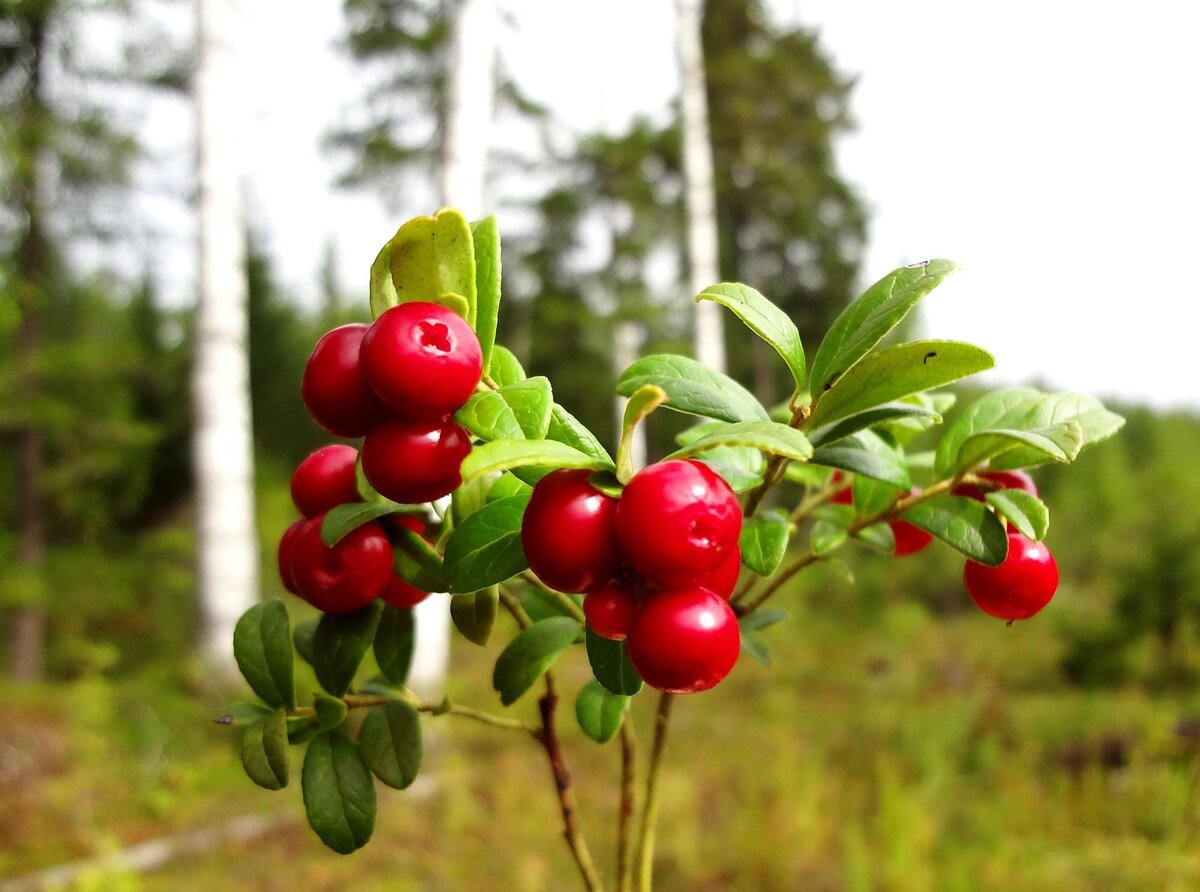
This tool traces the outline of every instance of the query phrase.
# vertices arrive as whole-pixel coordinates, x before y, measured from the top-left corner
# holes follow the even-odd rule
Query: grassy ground
[[[1060,682],[1052,620],[1005,626],[974,613],[934,618],[912,603],[883,604],[865,612],[834,594],[794,596],[789,621],[766,631],[776,662],[770,670],[748,660],[717,690],[676,703],[663,788],[657,876],[661,890],[1180,890],[1200,888],[1200,752],[1175,732],[1177,719],[1200,707],[1196,698],[1126,689],[1084,693]],[[381,788],[376,836],[362,852],[345,858],[325,851],[301,822],[299,784],[273,795],[242,779],[231,733],[207,721],[220,705],[169,679],[147,679],[118,688],[97,680],[26,692],[1,690],[7,712],[0,728],[0,876],[15,875],[232,815],[279,811],[293,819],[263,838],[143,876],[89,878],[82,888],[146,890],[552,890],[576,888],[541,750],[529,739],[448,716],[428,720],[438,731],[428,763],[438,787],[425,798]],[[619,751],[583,739],[567,701],[562,709],[567,745],[579,782],[581,817],[602,869],[611,876]],[[487,684],[495,652],[456,644],[454,694],[459,701],[499,709]],[[634,704],[642,758],[647,754],[653,697],[642,694]],[[582,654],[572,654],[560,671],[569,698],[588,675]],[[515,708],[533,717],[533,696]]]

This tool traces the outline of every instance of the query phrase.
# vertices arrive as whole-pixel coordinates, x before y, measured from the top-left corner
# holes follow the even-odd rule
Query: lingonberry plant
[[[628,398],[616,458],[554,398],[550,380],[526,376],[516,358],[494,341],[501,293],[499,241],[493,217],[471,225],[454,209],[407,222],[383,248],[371,269],[371,325],[343,325],[319,339],[306,368],[300,392],[316,423],[339,437],[364,437],[360,454],[346,444],[325,446],[300,464],[291,485],[300,517],[279,541],[279,571],[285,587],[321,612],[291,627],[286,604],[276,599],[250,609],[235,628],[234,655],[259,701],[232,704],[218,721],[243,727],[242,764],[254,783],[275,790],[289,783],[290,746],[304,746],[301,783],[308,823],[327,847],[346,854],[366,844],[375,827],[375,780],[402,790],[416,778],[422,759],[421,714],[458,716],[536,738],[549,761],[568,845],[587,889],[604,887],[579,823],[568,760],[559,736],[560,660],[587,659],[594,677],[575,692],[575,714],[583,733],[601,745],[620,735],[621,801],[616,820],[616,888],[650,888],[659,779],[674,698],[714,687],[733,671],[742,652],[766,662],[765,630],[787,614],[761,608],[798,573],[855,541],[889,555],[913,555],[935,539],[965,555],[965,591],[985,612],[1010,622],[1036,615],[1056,592],[1058,569],[1044,542],[1050,516],[1025,468],[1074,460],[1083,448],[1116,432],[1123,421],[1089,396],[1019,388],[991,392],[959,412],[930,450],[914,451],[914,440],[939,424],[955,397],[935,389],[993,366],[986,350],[958,341],[924,340],[880,348],[881,340],[956,267],[939,259],[894,270],[843,310],[808,362],[794,323],[765,297],[744,284],[714,284],[695,299],[719,302],[777,351],[795,383],[789,400],[770,408],[728,376],[680,355],[646,355],[620,374],[617,391]],[[454,624],[469,642],[490,647],[500,610],[511,615],[519,631],[499,648],[491,680],[502,708],[541,686],[536,724],[481,705],[423,701],[406,686],[416,634],[412,607],[431,592],[448,599]],[[640,470],[632,466],[631,434],[659,407],[696,417],[673,453]],[[639,773],[629,702],[647,686],[659,691],[648,766]],[[293,675],[295,654],[311,665],[321,690],[299,697]],[[359,669],[371,649],[378,673]]]

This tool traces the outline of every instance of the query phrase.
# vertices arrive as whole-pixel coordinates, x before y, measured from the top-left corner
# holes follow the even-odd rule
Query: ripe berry
[[[1014,489],[1021,490],[1035,497],[1039,497],[1039,492],[1030,475],[1022,469],[1002,471],[985,471],[978,474],[979,477],[994,484],[993,489]],[[986,501],[986,492],[982,489],[971,484],[964,484],[956,485],[951,491],[953,494],[970,498],[982,502]]]
[[[646,683],[660,690],[678,693],[696,692],[709,689],[722,680],[736,663],[740,650],[740,632],[737,620],[729,604],[721,597],[704,587],[691,585],[665,589],[650,595],[637,608],[627,639],[628,654],[632,663]]]
[[[830,498],[830,503],[837,504],[853,505],[853,485],[846,485],[844,488],[840,489]],[[835,485],[840,485],[846,483],[845,476],[841,471],[836,471],[831,479],[831,483]]]
[[[285,531],[280,540],[277,555],[278,569],[282,583],[287,591],[293,594],[299,594],[291,567],[291,560],[297,536],[305,522],[305,518],[300,518],[292,523]]]
[[[365,606],[381,593],[394,574],[392,549],[378,522],[369,522],[352,531],[331,548],[325,546],[321,538],[322,514],[305,521],[296,538],[291,557],[291,572],[300,595],[312,605],[325,612],[349,612]]]
[[[588,482],[591,470],[559,469],[548,474],[535,485],[522,522],[522,544],[531,569],[546,585],[563,592],[585,592],[611,579],[620,569],[621,557],[616,540],[615,525],[618,500],[598,490]]]
[[[384,403],[410,418],[432,418],[451,414],[463,405],[475,390],[482,372],[482,351],[477,337],[466,320],[442,305],[419,301],[400,304],[381,314],[364,337],[362,349],[363,367],[367,380]]]
[[[1027,618],[1037,613],[1051,600],[1058,586],[1059,576],[1056,561],[1044,543],[1031,541],[1014,530],[1008,533],[1008,553],[1003,563],[994,568],[968,559],[964,568],[964,585],[975,604],[988,614],[1009,621]]]
[[[583,609],[588,625],[596,635],[613,640],[622,640],[626,638],[635,614],[635,604],[633,594],[630,590],[616,582],[608,582],[588,592],[584,597]]]
[[[318,341],[307,361],[301,384],[302,400],[316,423],[337,436],[351,438],[363,436],[380,416],[384,408],[364,377],[360,363],[361,344],[369,326],[362,323],[352,323],[331,330]]]
[[[906,556],[920,551],[931,543],[933,536],[925,531],[904,520],[894,520],[890,524],[895,539],[894,556]]]
[[[736,544],[729,555],[723,562],[702,584],[707,588],[727,600],[731,597],[736,587],[741,572],[741,554],[740,549]]]
[[[362,445],[362,467],[367,480],[380,494],[394,501],[407,504],[416,504],[435,500],[451,493],[461,484],[460,465],[471,449],[470,434],[448,417],[431,420],[389,420],[380,423],[369,432]]]
[[[297,467],[291,479],[291,496],[298,510],[307,518],[324,512],[338,505],[361,500],[357,490],[355,466],[359,450],[344,444],[333,444],[318,449],[305,458]]]
[[[410,608],[414,607],[426,599],[430,594],[410,584],[397,574],[393,574],[392,578],[379,596],[389,606],[400,608]]]
[[[623,491],[617,510],[616,529],[621,551],[636,570],[652,582],[665,586],[683,585],[700,582],[716,570],[737,544],[742,524],[741,508],[733,491],[719,475],[701,462],[686,460],[667,460],[647,467],[636,474]]]

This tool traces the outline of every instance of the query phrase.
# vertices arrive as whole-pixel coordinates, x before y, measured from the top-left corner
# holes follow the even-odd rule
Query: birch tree
[[[239,21],[234,0],[197,0],[197,34],[198,60],[194,84],[196,106],[199,257],[199,293],[195,323],[194,400],[196,418],[194,448],[197,494],[198,576],[202,625],[201,646],[206,659],[219,672],[233,672],[232,635],[237,618],[258,599],[258,547],[254,518],[252,445],[248,369],[244,222],[240,198],[240,174],[237,139],[243,123],[238,99],[241,88],[235,44]]]

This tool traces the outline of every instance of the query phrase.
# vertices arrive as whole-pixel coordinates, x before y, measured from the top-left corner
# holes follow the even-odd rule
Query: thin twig
[[[638,892],[649,892],[652,886],[655,831],[659,808],[659,782],[670,716],[674,695],[664,691],[660,696],[656,715],[655,728],[643,802],[642,816],[637,845],[638,873]]]
[[[521,578],[545,593],[558,603],[561,608],[569,615],[581,623],[585,622],[585,617],[583,611],[569,596],[558,591],[545,584],[532,571],[527,569],[520,574]]]
[[[502,603],[509,612],[514,618],[521,629],[526,629],[534,624],[520,603],[518,598],[505,588],[502,585],[499,589],[499,595]]]
[[[619,811],[617,864],[618,892],[630,892],[632,885],[631,835],[636,805],[636,738],[631,721],[631,716],[627,713],[621,727],[622,778],[620,807]]]

